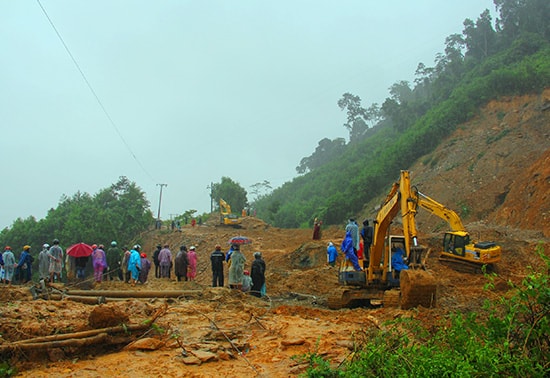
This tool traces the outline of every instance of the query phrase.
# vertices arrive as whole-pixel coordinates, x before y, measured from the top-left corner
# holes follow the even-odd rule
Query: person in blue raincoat
[[[353,266],[356,271],[362,271],[362,269],[359,264],[357,256],[355,253],[354,243],[351,232],[347,230],[344,240],[343,240],[341,245],[341,249],[344,253],[347,259],[351,262]]]
[[[337,259],[338,253],[336,248],[332,242],[329,242],[327,248],[327,261],[330,266],[335,266],[336,261]]]
[[[134,287],[139,278],[139,274],[141,270],[141,261],[140,252],[141,246],[138,244],[132,248],[128,262],[128,270],[131,274],[131,285]]]
[[[404,257],[405,253],[403,249],[400,246],[397,250],[392,253],[392,257],[391,260],[393,269],[399,274],[402,270],[407,270],[408,268],[404,261]]]

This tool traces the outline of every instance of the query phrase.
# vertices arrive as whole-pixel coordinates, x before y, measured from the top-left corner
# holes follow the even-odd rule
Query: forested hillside
[[[414,83],[399,81],[390,88],[390,95],[381,106],[374,104],[368,107],[363,107],[358,96],[346,92],[337,104],[348,113],[345,126],[349,131],[350,138],[348,144],[340,138],[332,141],[323,139],[314,153],[300,162],[297,171],[303,175],[275,190],[269,195],[259,198],[254,204],[259,216],[280,227],[306,227],[317,217],[329,224],[341,224],[347,217],[360,214],[369,201],[385,193],[401,169],[408,169],[419,159],[430,154],[461,124],[474,118],[489,101],[507,96],[538,94],[550,86],[550,14],[550,4],[544,1],[534,0],[522,2],[500,0],[495,3],[498,16],[494,23],[488,11],[483,12],[476,20],[465,19],[463,32],[447,37],[443,53],[437,56],[433,68],[420,63],[416,72],[417,77]],[[488,123],[480,127],[492,128],[494,124]]]

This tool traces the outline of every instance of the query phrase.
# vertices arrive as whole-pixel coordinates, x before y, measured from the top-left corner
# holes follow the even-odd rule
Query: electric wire
[[[114,129],[133,158],[146,175],[154,182],[156,182],[152,176],[145,168],[141,162],[137,157],[125,139],[117,126],[105,107],[94,89],[71,52],[70,50],[45,9],[39,0],[36,0],[39,6],[64,47],[66,51],[76,67],[87,86],[96,100],[111,125]]]

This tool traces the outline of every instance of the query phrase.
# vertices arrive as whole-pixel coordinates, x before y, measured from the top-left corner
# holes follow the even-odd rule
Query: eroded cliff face
[[[475,222],[490,223],[500,227],[529,231],[546,237],[550,237],[550,88],[539,95],[520,96],[490,101],[471,122],[459,126],[453,134],[444,140],[434,152],[422,158],[411,167],[413,183],[419,190],[459,213],[466,224]],[[419,226],[427,232],[434,231],[444,227],[439,219],[421,211],[417,219]]]

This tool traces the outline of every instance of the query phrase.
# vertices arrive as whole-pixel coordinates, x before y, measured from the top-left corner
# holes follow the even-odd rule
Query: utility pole
[[[210,189],[210,196],[211,214],[214,211],[214,207],[213,188],[214,183],[212,181],[211,185],[207,186],[207,189]]]
[[[166,184],[157,184],[155,185],[160,186],[160,193],[159,202],[158,211],[157,222],[160,222],[160,217],[161,205],[162,195],[163,187],[165,187],[168,185]]]

